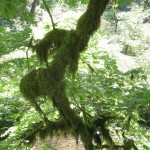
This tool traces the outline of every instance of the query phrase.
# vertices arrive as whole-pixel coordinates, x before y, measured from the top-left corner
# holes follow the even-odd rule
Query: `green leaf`
[[[121,7],[125,5],[129,2],[134,2],[136,0],[118,0],[116,1],[117,5]]]
[[[6,9],[5,8],[6,17],[9,18],[14,18],[16,14],[17,8],[17,6],[13,3],[9,4],[11,3],[8,3]]]

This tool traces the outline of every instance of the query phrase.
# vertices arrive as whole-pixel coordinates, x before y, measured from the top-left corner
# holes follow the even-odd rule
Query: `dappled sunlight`
[[[8,61],[13,59],[20,58],[26,58],[27,56],[26,52],[21,50],[16,50],[8,54],[2,55],[0,59],[0,64]],[[30,50],[28,53],[29,57],[33,54],[32,53]]]
[[[120,71],[127,72],[129,70],[136,68],[140,67],[139,66],[136,62],[136,58],[134,57],[125,55],[119,52],[122,50],[122,45],[121,47],[119,43],[110,43],[108,39],[102,39],[99,41],[98,48],[99,46],[99,51],[107,51],[112,58],[116,59],[118,67]]]

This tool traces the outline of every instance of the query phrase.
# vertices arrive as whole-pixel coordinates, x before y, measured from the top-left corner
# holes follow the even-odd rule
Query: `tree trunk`
[[[33,13],[34,15],[36,7],[39,3],[39,0],[33,0],[32,5],[30,12],[31,13]]]

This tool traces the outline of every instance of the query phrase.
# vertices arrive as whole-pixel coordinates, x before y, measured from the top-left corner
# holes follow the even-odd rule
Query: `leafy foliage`
[[[26,8],[27,2],[27,0],[21,0],[23,1],[17,0],[8,0],[10,1],[5,0],[1,0],[0,3],[0,16],[6,19],[12,19],[16,17],[20,17],[21,18],[25,21],[33,22],[33,20],[31,19],[33,19],[31,14],[30,14]]]
[[[56,1],[51,1],[51,3],[64,3],[70,6],[70,7],[74,7],[78,5],[80,3],[84,4],[88,4],[89,0],[54,0]]]
[[[82,4],[86,4],[90,1],[88,0],[64,0],[65,3],[72,7],[76,6],[79,2],[84,3]]]
[[[4,27],[0,27],[1,32],[0,41],[0,55],[9,53],[10,52],[14,51],[14,50],[19,48],[21,49],[20,47],[26,46],[28,43],[28,38],[29,38],[31,33],[31,29],[27,27],[24,30],[16,32],[6,31]]]
[[[0,5],[0,16],[3,16],[5,18],[12,18],[17,14],[15,13],[19,11],[19,6],[23,4],[25,4],[26,0],[21,1],[19,0],[11,0],[7,1],[5,0],[1,0]]]
[[[119,6],[123,6],[131,2],[134,2],[136,0],[116,0],[116,4]]]

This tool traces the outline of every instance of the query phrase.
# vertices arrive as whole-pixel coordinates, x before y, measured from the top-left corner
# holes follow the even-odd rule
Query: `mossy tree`
[[[77,24],[75,30],[70,30],[54,29],[46,34],[46,35],[37,45],[31,46],[36,52],[39,59],[41,63],[44,62],[47,64],[47,67],[43,69],[34,70],[21,79],[20,86],[20,90],[24,97],[30,101],[43,118],[45,122],[35,134],[39,133],[39,135],[44,136],[48,132],[54,133],[52,132],[59,130],[71,130],[76,137],[80,136],[86,150],[93,150],[94,148],[92,141],[95,137],[94,132],[99,128],[101,128],[102,133],[108,144],[110,149],[117,148],[109,134],[108,129],[105,129],[105,123],[108,118],[105,118],[94,121],[92,126],[86,125],[81,118],[77,115],[73,109],[71,109],[69,100],[66,93],[65,84],[65,78],[66,68],[68,67],[70,73],[74,76],[78,68],[78,64],[80,53],[84,51],[88,44],[90,38],[99,27],[100,25],[100,19],[106,7],[110,0],[90,0],[87,9],[83,15],[78,19]],[[47,96],[52,102],[54,107],[56,107],[61,117],[58,122],[53,122],[48,119],[36,101],[40,96]],[[48,57],[53,51],[52,60],[48,65]]]

